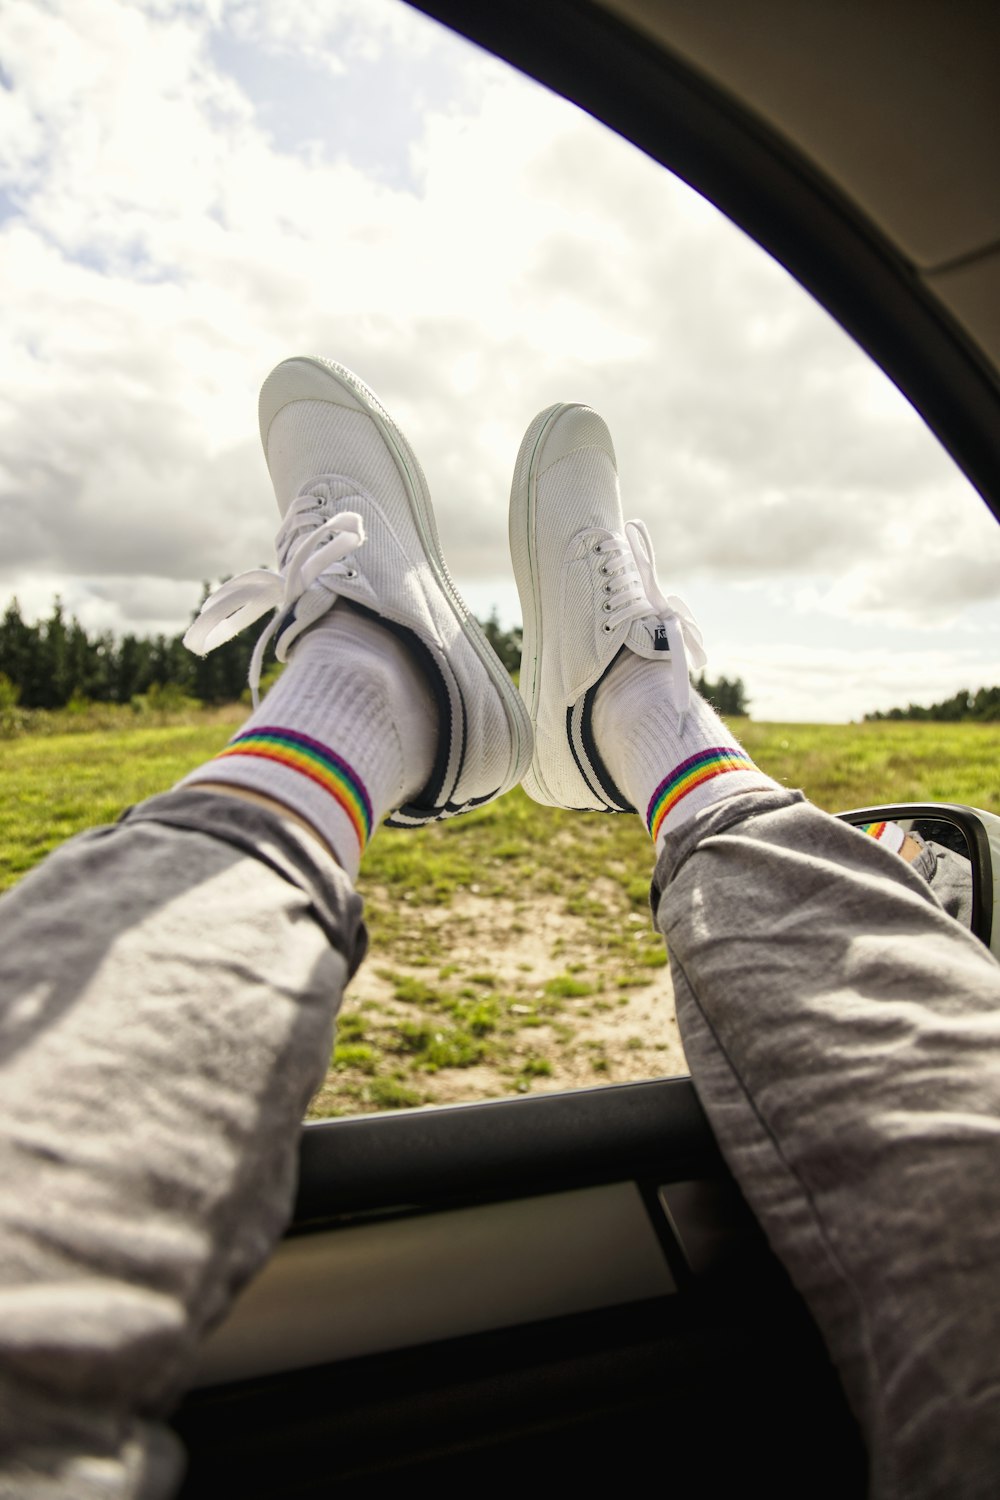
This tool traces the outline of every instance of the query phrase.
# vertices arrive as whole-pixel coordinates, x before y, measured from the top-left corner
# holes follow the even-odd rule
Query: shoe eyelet
[[[611,633],[613,628],[610,623],[604,623],[601,630],[605,633]]]
[[[357,575],[357,569],[350,568],[352,569],[347,569],[344,576],[349,579],[354,579]]]
[[[596,543],[592,549],[595,554],[602,554],[602,546],[600,543]]]
[[[610,613],[612,608],[611,600],[607,600],[602,606],[602,610],[606,613]]]

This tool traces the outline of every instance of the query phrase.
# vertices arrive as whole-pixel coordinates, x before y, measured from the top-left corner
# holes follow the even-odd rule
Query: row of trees
[[[0,620],[0,671],[14,687],[22,708],[60,709],[73,699],[125,703],[148,692],[156,684],[210,704],[238,700],[245,684],[255,636],[247,631],[203,660],[194,656],[182,645],[182,632],[172,636],[140,637],[130,633],[117,640],[110,632],[89,635],[75,618],[68,618],[58,598],[48,618],[29,625],[23,618],[17,601],[13,599]]]
[[[1000,685],[988,688],[981,688],[974,693],[964,688],[951,697],[928,707],[910,704],[905,708],[894,708],[887,711],[877,711],[864,716],[866,721],[897,720],[929,720],[951,722],[974,720],[995,722],[1000,721]]]
[[[58,598],[48,617],[33,624],[26,623],[14,598],[0,620],[0,675],[9,681],[22,708],[56,709],[77,698],[97,702],[127,703],[157,687],[210,704],[237,701],[245,688],[250,657],[260,625],[250,628],[204,658],[195,657],[182,645],[182,634],[141,637],[130,633],[117,640],[110,632],[90,635],[73,616],[68,618]],[[749,711],[742,679],[710,681],[702,673],[694,685],[722,714],[743,715]],[[482,624],[487,638],[509,672],[518,671],[521,654],[521,628],[502,629],[495,612]]]
[[[715,708],[718,713],[730,716],[749,716],[749,702],[743,680],[738,677],[731,681],[722,675],[716,682],[708,681],[703,671],[693,684],[697,691]]]

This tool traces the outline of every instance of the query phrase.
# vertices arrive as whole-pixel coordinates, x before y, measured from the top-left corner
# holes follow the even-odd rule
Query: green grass
[[[879,722],[850,725],[773,724],[744,720],[732,724],[747,750],[761,767],[782,784],[802,788],[811,799],[828,811],[844,811],[858,806],[920,800],[961,802],[1000,814],[1000,724],[975,723]]]
[[[543,988],[547,995],[561,998],[586,996],[593,993],[593,986],[587,982],[578,980],[567,973],[556,977],[546,982]]]
[[[227,720],[211,714],[205,722],[24,736],[0,742],[4,797],[0,803],[0,890],[12,884],[65,839],[85,829],[113,821],[129,806],[169,788],[175,781],[218,751],[245,714],[237,705]]]
[[[663,947],[651,930],[647,902],[653,849],[638,819],[539,808],[518,790],[478,812],[413,833],[382,829],[369,849],[359,886],[365,900],[381,998],[349,1002],[342,1013],[329,1076],[311,1112],[322,1115],[419,1105],[440,1096],[441,1081],[490,1068],[499,1092],[527,1093],[577,1060],[577,1078],[622,1077],[620,1059],[639,1055],[644,1044],[627,1009],[662,984]],[[168,787],[222,747],[244,714],[237,706],[228,714],[189,714],[180,722],[129,724],[122,718],[101,730],[47,723],[47,733],[0,741],[5,796],[0,807],[0,888],[11,885],[63,839],[86,828],[114,820],[126,807]],[[851,726],[770,724],[742,721],[733,726],[760,766],[781,782],[798,787],[827,810],[909,800],[958,801],[1000,812],[1000,725],[883,722]],[[459,958],[447,907],[474,898],[476,911],[503,910],[503,932],[494,940]],[[554,926],[544,954],[505,966],[501,949],[535,932],[537,911],[564,912],[566,926]],[[620,1013],[624,1029],[617,1052],[585,1034]]]
[[[461,819],[429,827],[416,836],[397,830],[381,830],[366,858],[362,884],[370,890],[382,887],[393,899],[376,899],[381,933],[388,938],[413,926],[405,906],[447,904],[461,891],[519,897],[528,904],[535,893],[564,895],[577,915],[600,917],[602,901],[588,894],[588,873],[616,881],[633,907],[645,907],[650,847],[637,819],[539,808],[518,791]],[[165,789],[220,748],[244,714],[236,705],[230,715],[172,725],[25,736],[0,743],[5,793],[0,811],[0,889],[11,884],[64,839],[84,829],[114,820],[127,806]],[[964,802],[1000,813],[1000,726],[983,724],[885,723],[830,725],[770,724],[744,720],[733,725],[758,764],[783,784],[800,787],[820,806],[832,811],[874,803],[919,800]]]

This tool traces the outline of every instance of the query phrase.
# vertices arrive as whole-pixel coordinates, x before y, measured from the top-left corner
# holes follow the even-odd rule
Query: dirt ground
[[[469,1066],[408,1067],[404,1079],[425,1104],[453,1103],[674,1075],[688,1072],[678,1034],[668,967],[647,967],[662,963],[662,945],[646,913],[624,912],[608,891],[608,922],[569,915],[562,900],[533,898],[529,906],[465,890],[446,906],[414,910],[408,950],[413,957],[412,931],[417,928],[432,958],[409,963],[375,949],[351,984],[344,1006],[342,1034],[349,1031],[351,1016],[364,1028],[365,1040],[383,1043],[380,1072],[401,1024],[436,1018],[434,1011],[400,998],[401,980],[410,979],[425,987],[439,982],[463,995],[472,993],[500,1007],[503,1021],[487,1040],[486,1055]],[[331,1069],[311,1113],[353,1112],[347,1096],[353,1090],[355,1107],[366,1108],[364,1087],[342,1069]],[[597,886],[588,895],[600,900]]]

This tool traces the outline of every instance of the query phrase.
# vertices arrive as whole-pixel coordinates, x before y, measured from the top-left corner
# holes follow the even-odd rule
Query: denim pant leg
[[[696,1087],[735,1177],[821,1328],[869,1444],[873,1500],[993,1500],[1000,1484],[1000,968],[984,946],[948,917],[920,876],[870,838],[814,809],[794,792],[738,795],[698,815],[663,852],[654,877],[654,911],[670,951],[678,1020]]]
[[[164,1496],[173,1493],[184,1460],[158,1419],[182,1385],[197,1343],[272,1249],[292,1207],[300,1120],[329,1060],[332,1026],[344,986],[365,950],[360,902],[343,872],[305,832],[261,808],[227,797],[182,789],[138,806],[121,823],[80,836],[62,847],[0,903],[0,1495],[26,1500]]]

